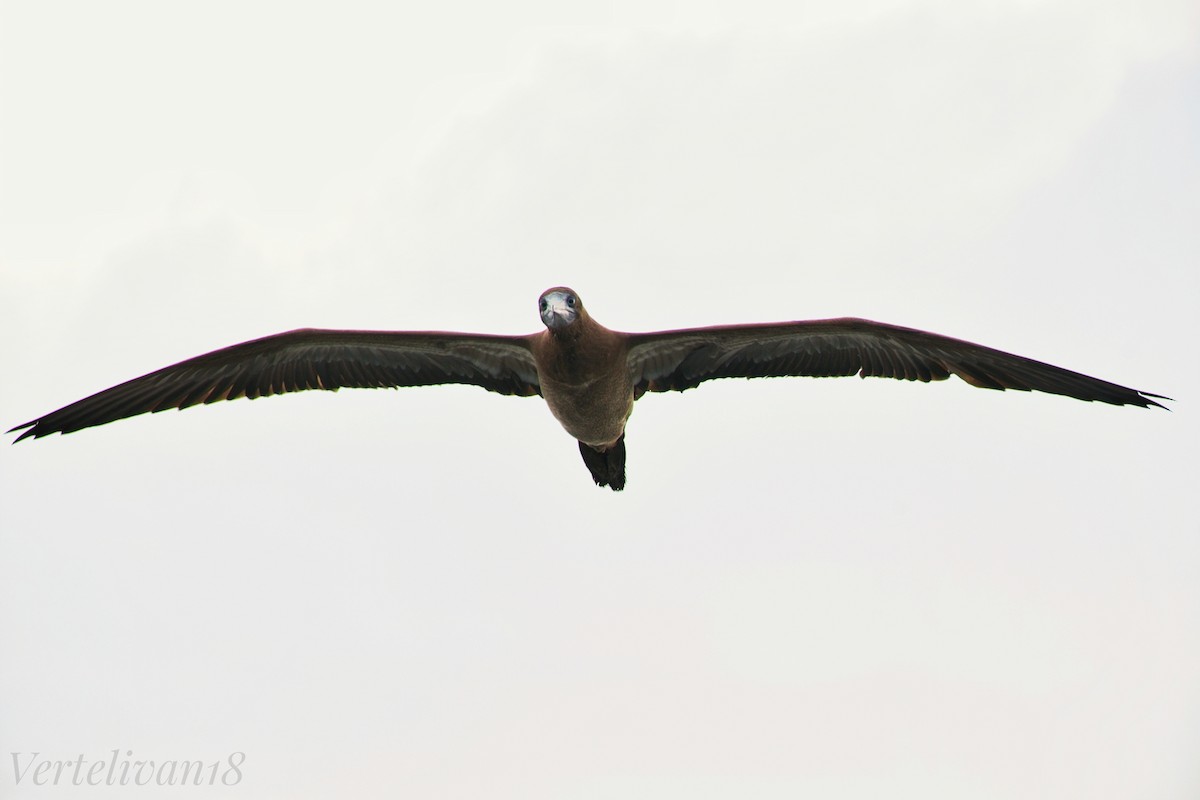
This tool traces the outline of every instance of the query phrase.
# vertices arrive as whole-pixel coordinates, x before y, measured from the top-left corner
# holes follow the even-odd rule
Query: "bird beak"
[[[576,309],[567,304],[567,294],[555,292],[545,296],[546,306],[541,315],[544,323],[549,329],[557,330],[569,326],[575,319],[577,314]]]

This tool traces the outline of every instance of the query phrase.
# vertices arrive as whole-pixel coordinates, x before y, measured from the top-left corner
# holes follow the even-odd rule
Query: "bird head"
[[[571,289],[564,287],[555,287],[544,292],[539,299],[539,310],[542,321],[553,332],[563,331],[575,323],[584,312],[582,304],[575,293]]]

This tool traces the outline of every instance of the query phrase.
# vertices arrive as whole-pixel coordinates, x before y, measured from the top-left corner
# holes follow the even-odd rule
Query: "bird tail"
[[[584,461],[597,485],[601,487],[608,486],[614,491],[622,491],[625,485],[625,469],[626,451],[623,433],[615,444],[606,451],[599,451],[582,442],[578,444]]]

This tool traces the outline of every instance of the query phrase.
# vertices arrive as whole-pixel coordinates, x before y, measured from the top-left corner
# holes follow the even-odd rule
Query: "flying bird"
[[[80,430],[148,412],[313,389],[401,387],[440,384],[473,384],[499,394],[542,397],[559,423],[578,443],[584,462],[597,485],[619,491],[625,487],[625,427],[636,401],[647,392],[683,391],[717,378],[870,376],[929,382],[955,375],[973,386],[1000,390],[1037,391],[1117,405],[1166,408],[1157,401],[1170,399],[976,344],[920,330],[854,318],[718,326],[645,333],[622,333],[594,322],[575,291],[557,286],[539,296],[539,312],[546,329],[523,337],[466,333],[300,329],[256,339],[198,356],[109,388],[10,430],[23,432],[15,441]]]

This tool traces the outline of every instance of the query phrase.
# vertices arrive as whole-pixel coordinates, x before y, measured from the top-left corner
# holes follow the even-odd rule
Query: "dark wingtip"
[[[1169,407],[1155,400],[1165,400],[1169,402],[1176,402],[1173,398],[1142,391],[1138,391],[1138,393],[1145,402],[1142,407],[1155,407],[1163,409],[1167,411],[1172,411]]]
[[[24,430],[12,443],[14,444],[24,439],[37,436],[36,424],[39,420],[34,420],[11,428],[5,433],[12,433]]]

